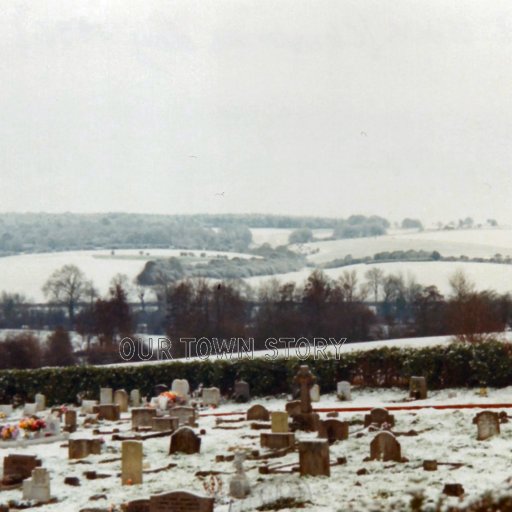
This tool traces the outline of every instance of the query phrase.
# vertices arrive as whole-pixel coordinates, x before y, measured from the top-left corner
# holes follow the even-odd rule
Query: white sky
[[[512,2],[428,0],[256,0],[252,1],[48,0],[34,1],[2,0],[0,8],[0,211],[131,211],[164,213],[223,212],[259,212],[345,216],[355,213],[379,214],[396,220],[409,215],[431,221],[456,219],[470,215],[484,220],[492,216],[505,223],[511,222],[512,176],[509,169],[512,153]]]

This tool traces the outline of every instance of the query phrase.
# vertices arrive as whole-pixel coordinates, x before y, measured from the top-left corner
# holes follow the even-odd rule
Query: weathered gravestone
[[[92,414],[95,406],[99,405],[98,404],[96,400],[82,400],[81,405],[81,412],[85,414]]]
[[[178,453],[192,454],[200,452],[201,438],[191,429],[187,427],[181,427],[171,435],[169,454]]]
[[[80,459],[88,457],[90,455],[97,455],[101,454],[102,443],[101,439],[69,439],[68,444],[68,459]]]
[[[288,418],[288,413],[284,412],[271,412],[271,428],[273,433],[286,433],[289,431]]]
[[[260,445],[262,448],[266,448],[274,450],[280,449],[291,448],[295,445],[295,435],[293,432],[283,433],[275,433],[261,432],[260,435]]]
[[[137,389],[132,389],[130,393],[130,403],[132,407],[140,407],[141,401],[140,391]]]
[[[247,421],[269,421],[270,417],[269,411],[263,406],[259,404],[255,404],[248,409],[246,417]]]
[[[41,466],[41,460],[34,455],[22,455],[12,454],[5,457],[3,461],[3,483],[9,485],[19,483],[23,480],[30,477],[34,469]]]
[[[190,386],[188,380],[184,379],[174,379],[171,388],[173,392],[174,392],[181,397],[188,399],[190,392]]]
[[[400,444],[392,433],[384,431],[377,434],[370,444],[370,460],[394,461],[398,462],[402,461]]]
[[[202,395],[202,401],[204,405],[211,405],[218,406],[220,402],[221,397],[220,390],[214,386],[210,388],[203,388]]]
[[[129,401],[128,393],[123,389],[119,390],[116,390],[114,394],[114,404],[118,405],[120,409],[120,412],[126,412],[128,411]]]
[[[101,404],[93,407],[93,413],[98,415],[98,419],[102,420],[113,421],[118,421],[120,418],[120,409],[119,405],[111,404],[107,404],[103,405]]]
[[[231,479],[229,483],[230,488],[229,490],[230,496],[238,499],[242,499],[246,497],[250,492],[250,486],[249,481],[244,471],[243,464],[245,458],[245,454],[241,452],[237,452],[234,456],[234,461],[235,475]]]
[[[390,427],[393,427],[395,423],[394,416],[389,413],[386,409],[380,408],[375,408],[370,411],[370,414],[364,416],[364,427],[368,427],[371,425],[375,425],[380,428],[386,425]]]
[[[313,385],[310,390],[310,394],[311,402],[319,402],[321,397],[320,392],[320,386],[317,384],[313,384]]]
[[[142,484],[143,480],[143,444],[139,441],[122,441],[122,485],[133,485]]]
[[[76,431],[77,425],[77,414],[76,410],[70,409],[65,412],[64,417],[64,423],[65,431],[68,432],[72,433]]]
[[[112,388],[100,388],[100,405],[106,405],[113,404],[113,392]]]
[[[153,417],[152,429],[158,432],[169,431],[173,431],[179,428],[179,417]]]
[[[135,430],[140,427],[152,427],[153,423],[153,420],[156,416],[156,410],[151,408],[132,408],[131,410],[132,430]]]
[[[45,410],[46,406],[46,398],[44,394],[39,393],[35,395],[35,398],[36,408],[38,412]]]
[[[178,417],[180,425],[194,425],[196,417],[196,412],[193,407],[183,406],[177,406],[171,409],[170,414],[173,417]]]
[[[299,427],[301,429],[307,431],[314,431],[318,429],[319,415],[314,413],[311,404],[310,390],[315,381],[315,377],[311,373],[307,365],[301,365],[294,379],[294,383],[300,386],[300,396],[301,412],[293,417],[294,421]]]
[[[474,417],[473,422],[477,425],[478,431],[477,436],[477,440],[485,440],[492,437],[500,434],[499,414],[495,412],[489,411],[484,411],[479,413]]]
[[[349,423],[345,421],[341,421],[334,419],[324,420],[319,423],[318,437],[328,440],[329,444],[333,444],[335,442],[340,440],[344,440],[348,439],[349,433]]]
[[[346,381],[342,381],[337,383],[337,396],[339,400],[346,401],[350,401],[351,399],[351,386],[350,382]]]
[[[299,441],[299,453],[300,475],[303,476],[330,476],[329,445],[327,441],[319,440]]]
[[[204,497],[194,493],[182,491],[175,491],[149,497],[150,499],[150,512],[213,512],[214,508],[214,498]]]
[[[236,402],[243,403],[250,401],[250,388],[248,383],[242,380],[238,380],[240,381],[235,382],[234,389],[233,398]]]
[[[35,468],[32,472],[32,477],[23,481],[23,499],[36,501],[42,503],[49,502],[51,499],[50,484],[50,476],[48,471],[43,468]]]
[[[425,377],[413,376],[410,379],[410,383],[409,394],[410,398],[417,399],[427,399],[427,388],[426,381]]]
[[[37,412],[37,404],[35,403],[25,403],[24,405],[23,414],[26,416],[35,416]]]

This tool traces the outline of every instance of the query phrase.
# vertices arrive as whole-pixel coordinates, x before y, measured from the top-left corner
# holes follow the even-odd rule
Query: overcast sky
[[[1,0],[0,11],[0,211],[129,211],[163,213],[225,212],[256,212],[345,216],[355,213],[379,214],[397,220],[409,215],[428,221],[457,219],[469,215],[482,220],[493,217],[504,223],[512,222],[512,5],[511,1],[317,0],[193,1],[107,0]]]

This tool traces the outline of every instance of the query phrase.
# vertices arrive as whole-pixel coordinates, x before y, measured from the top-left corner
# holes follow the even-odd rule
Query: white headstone
[[[135,389],[130,392],[130,402],[132,407],[139,407],[141,402],[140,391],[137,389]]]
[[[310,391],[310,395],[312,403],[313,402],[319,402],[320,400],[320,387],[318,384],[314,384],[311,388]]]
[[[234,476],[230,479],[230,496],[238,499],[242,499],[246,497],[250,492],[250,486],[249,481],[244,471],[243,467],[243,463],[245,459],[245,454],[241,452],[237,452],[234,456],[234,462],[235,472]]]
[[[52,414],[51,414],[45,418],[46,427],[45,431],[50,434],[53,435],[59,435],[61,431],[61,419],[56,416]]]
[[[93,408],[99,403],[95,400],[82,400],[81,407],[81,412],[85,414],[93,414]]]
[[[11,405],[0,405],[0,413],[3,413],[7,417],[11,415],[13,411],[13,406]]]
[[[31,416],[36,415],[37,411],[37,404],[35,403],[26,403],[24,406],[23,414],[27,416]]]
[[[188,398],[190,391],[190,387],[188,381],[185,379],[174,379],[172,383],[172,391],[176,393],[178,395],[184,398]]]
[[[338,399],[342,400],[346,400],[350,401],[351,399],[351,387],[350,382],[346,381],[342,381],[337,383],[337,393]]]
[[[213,405],[218,406],[220,402],[221,397],[220,390],[215,387],[210,388],[203,388],[202,395],[202,402],[206,405]]]
[[[35,468],[32,472],[32,478],[23,481],[23,499],[29,500],[33,500],[37,502],[47,502],[51,500],[50,483],[50,476],[48,472],[45,468]]]
[[[46,406],[46,398],[44,394],[39,393],[35,395],[35,401],[38,413],[40,411],[41,411],[45,410]]]
[[[106,405],[113,404],[113,392],[112,388],[101,388],[100,391],[100,405]]]
[[[164,396],[158,396],[157,399],[158,409],[162,410],[166,410],[168,405],[169,400],[168,397]]]

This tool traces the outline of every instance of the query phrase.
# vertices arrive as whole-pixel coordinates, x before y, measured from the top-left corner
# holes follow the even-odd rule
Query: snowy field
[[[282,245],[288,245],[289,236],[296,229],[286,228],[251,228],[252,238],[252,246],[257,247],[266,243],[272,247],[276,247]],[[315,229],[312,230],[314,237],[320,239],[332,236],[332,229]]]
[[[299,477],[297,473],[261,475],[257,470],[264,462],[257,460],[247,460],[244,466],[252,488],[252,498],[237,501],[231,510],[255,510],[254,505],[278,499],[285,491],[310,501],[302,510],[309,512],[384,511],[408,510],[412,492],[423,492],[426,498],[423,510],[442,499],[443,507],[467,504],[488,491],[512,492],[508,479],[510,466],[510,448],[512,441],[512,423],[501,424],[501,436],[484,441],[476,441],[476,427],[471,421],[479,409],[439,410],[428,408],[412,411],[393,411],[396,424],[394,429],[406,462],[363,462],[369,454],[370,442],[376,434],[362,426],[364,412],[340,412],[338,419],[351,422],[349,439],[330,445],[330,459],[335,462],[338,457],[346,457],[347,464],[331,466],[331,477]],[[37,447],[0,449],[1,457],[11,454],[37,454],[51,474],[51,493],[59,502],[38,508],[42,512],[74,512],[86,507],[109,508],[114,511],[124,502],[178,489],[204,493],[204,478],[196,472],[218,471],[223,484],[222,491],[217,497],[215,512],[229,512],[228,482],[234,471],[232,462],[215,462],[216,455],[228,455],[234,449],[260,450],[258,430],[251,430],[249,422],[217,424],[213,413],[241,413],[226,418],[242,417],[249,406],[223,402],[217,410],[205,409],[196,431],[204,429],[200,454],[190,455],[178,454],[168,455],[169,437],[143,441],[144,469],[148,471],[161,468],[172,462],[178,465],[162,472],[145,474],[143,485],[122,486],[120,479],[121,442],[112,440],[110,434],[100,435],[105,441],[101,455],[93,455],[79,462],[68,460],[66,447],[62,441]],[[403,390],[395,389],[382,390],[354,389],[351,402],[339,402],[334,395],[322,396],[321,401],[312,405],[316,408],[365,407],[410,405]],[[512,391],[511,387],[503,389],[490,389],[488,398],[477,396],[474,390],[458,389],[429,392],[428,400],[414,401],[414,405],[469,404],[486,404],[511,402]],[[442,490],[445,483],[461,483],[466,492],[463,499],[443,497]],[[122,433],[130,430],[129,414],[123,414],[120,423],[104,422],[100,428],[104,433],[118,427]],[[285,400],[270,397],[251,402],[260,403],[272,411],[284,411]],[[296,450],[284,457],[269,459],[270,464],[298,464],[298,454]],[[440,465],[437,471],[427,472],[422,469],[422,463],[426,458],[461,466]],[[0,503],[21,499],[21,490],[0,492]],[[77,476],[82,485],[73,488],[63,484],[64,477]],[[103,479],[87,480],[82,473],[92,470],[107,476]],[[92,430],[79,427],[79,431],[72,435],[77,438],[92,436]],[[295,434],[298,441],[315,438],[316,434],[299,432]],[[90,501],[93,495],[106,495],[105,499]],[[276,508],[284,512],[298,509],[292,508]],[[418,435],[402,435],[412,430]],[[356,474],[364,468],[367,474]]]

